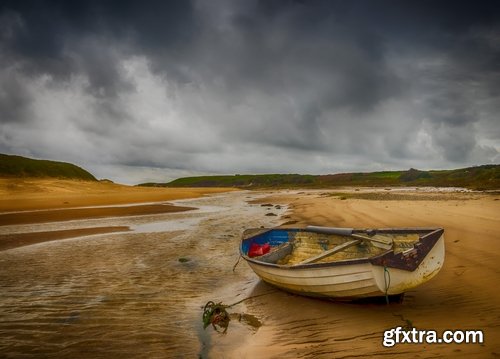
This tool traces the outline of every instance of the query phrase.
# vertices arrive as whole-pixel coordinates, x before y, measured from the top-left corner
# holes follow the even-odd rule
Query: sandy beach
[[[206,194],[226,192],[232,190],[228,188],[167,188],[127,186],[104,181],[100,182],[53,179],[39,179],[21,178],[17,179],[7,178],[0,178],[0,212],[22,211],[97,206],[105,206],[167,201],[199,197]]]
[[[266,198],[265,201],[284,201],[291,206],[290,217],[298,222],[293,226],[301,226],[309,224],[330,226],[371,228],[390,227],[438,226],[445,228],[446,256],[444,267],[434,279],[406,295],[402,304],[392,304],[388,306],[345,304],[335,304],[278,293],[276,298],[255,299],[255,311],[262,311],[276,300],[281,303],[273,311],[269,311],[266,323],[249,346],[237,353],[253,353],[247,357],[273,354],[277,357],[332,357],[341,358],[382,356],[387,357],[398,357],[403,354],[420,358],[443,357],[500,357],[500,294],[497,289],[500,282],[497,262],[500,257],[500,195],[475,193],[365,190],[358,192],[349,189],[343,193],[306,191],[298,195],[282,195]],[[401,344],[391,348],[384,348],[381,344],[384,330],[404,324],[409,319],[415,328],[437,331],[467,329],[483,330],[485,338],[484,344],[451,344],[427,345]]]
[[[36,218],[36,210],[46,210],[51,217],[61,213],[60,223],[24,220],[16,224],[14,216],[0,226],[0,283],[3,288],[0,297],[0,334],[6,339],[0,348],[3,357],[89,357],[119,357],[126,353],[134,357],[285,358],[344,358],[410,355],[419,358],[444,357],[500,357],[500,305],[498,260],[500,253],[500,195],[470,192],[388,189],[364,189],[283,191],[229,191],[225,189],[173,189],[139,188],[107,184],[48,180],[40,181],[1,182],[0,212],[25,211],[26,218]],[[240,263],[233,273],[232,268],[238,256],[239,235],[247,227],[274,226],[286,223],[290,226],[320,225],[375,228],[379,227],[438,226],[445,228],[446,258],[442,271],[432,280],[406,295],[402,304],[356,304],[332,302],[301,297],[278,290],[260,281],[245,263]],[[483,330],[484,344],[400,344],[388,349],[382,346],[383,331],[409,322],[417,329],[437,330]],[[241,320],[232,320],[226,335],[201,328],[201,306],[209,300],[233,303],[252,296],[231,310]],[[162,201],[170,201],[165,212],[141,212],[141,206],[159,206]],[[123,212],[95,213],[82,207],[107,206]],[[240,318],[255,318],[254,324],[244,323]],[[263,207],[264,202],[282,207]]]
[[[7,0],[0,7],[0,359],[355,359],[500,358],[500,1],[274,0],[161,1]]]

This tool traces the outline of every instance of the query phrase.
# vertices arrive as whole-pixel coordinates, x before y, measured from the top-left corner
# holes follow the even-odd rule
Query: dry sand
[[[500,283],[498,262],[500,258],[500,195],[475,193],[422,193],[418,191],[387,194],[377,190],[367,197],[365,193],[349,191],[345,194],[336,194],[305,191],[301,194],[277,195],[265,199],[261,202],[288,203],[292,208],[287,221],[298,221],[292,226],[315,225],[376,228],[385,227],[395,227],[436,226],[445,228],[446,252],[445,265],[439,274],[432,280],[406,295],[403,304],[379,305],[367,305],[334,303],[288,295],[282,293],[254,300],[249,309],[265,317],[264,325],[247,344],[244,348],[234,351],[235,356],[246,353],[247,357],[268,357],[345,358],[382,356],[387,357],[411,356],[419,358],[444,357],[470,357],[479,358],[500,356]],[[409,319],[417,329],[435,330],[440,334],[445,330],[484,330],[485,344],[421,344],[401,344],[388,349],[382,346],[383,330],[406,324]],[[268,286],[263,284],[255,293],[267,290]],[[274,311],[266,310],[270,305]]]
[[[170,188],[126,186],[107,182],[80,181],[52,179],[22,179],[0,178],[0,212],[21,211],[95,206],[114,205],[167,201],[199,197],[206,194],[226,192],[232,190],[227,188]]]

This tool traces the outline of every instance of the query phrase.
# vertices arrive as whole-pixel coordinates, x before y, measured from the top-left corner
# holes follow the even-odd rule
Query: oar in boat
[[[311,226],[307,226],[306,230],[318,233],[333,234],[343,236],[348,236],[367,241],[369,241],[375,246],[387,250],[392,249],[393,245],[393,241],[389,238],[376,235],[372,236],[373,237],[365,236],[360,234],[354,233],[352,228],[339,228],[333,227]]]

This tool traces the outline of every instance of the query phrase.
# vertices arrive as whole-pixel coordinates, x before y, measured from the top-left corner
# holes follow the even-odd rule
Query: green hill
[[[391,186],[426,186],[449,187],[462,187],[481,190],[494,189],[500,189],[500,165],[485,165],[481,166],[450,170],[437,170],[423,171],[412,168],[406,171],[396,171],[365,173],[353,173],[318,176],[318,181],[322,184],[328,186]]]
[[[44,160],[38,160],[27,158],[20,156],[0,154],[0,177],[47,177],[96,181],[96,178],[91,174],[85,170],[75,165],[69,163]]]
[[[178,179],[166,184],[167,186],[176,187],[257,187],[304,186],[313,185],[316,176],[310,175],[286,174],[268,174],[264,175],[240,175],[218,176],[187,177]]]
[[[141,184],[144,186],[189,187],[227,187],[250,188],[324,188],[346,186],[427,186],[450,187],[462,187],[480,190],[500,189],[500,165],[485,165],[453,170],[439,170],[423,171],[412,169],[405,171],[389,171],[365,173],[345,173],[326,175],[273,174],[261,175],[238,175],[216,176],[205,176],[180,178],[171,182],[162,184],[154,183]]]

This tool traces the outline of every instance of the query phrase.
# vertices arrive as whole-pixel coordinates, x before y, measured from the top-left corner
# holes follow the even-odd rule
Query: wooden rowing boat
[[[443,266],[445,253],[444,244],[444,228],[411,228],[365,229],[337,228],[310,226],[304,229],[296,228],[253,229],[244,231],[240,246],[240,253],[257,275],[266,282],[287,291],[307,296],[346,299],[353,299],[397,295],[413,289],[434,277]]]

